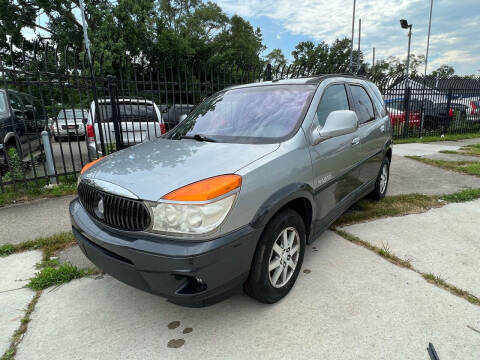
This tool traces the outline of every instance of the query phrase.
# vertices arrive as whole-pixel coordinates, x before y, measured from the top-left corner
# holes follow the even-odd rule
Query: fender
[[[6,144],[13,139],[14,139],[18,152],[19,150],[20,156],[23,156],[21,144],[20,142],[17,134],[13,132],[8,132],[5,136],[3,143],[4,145]]]
[[[292,183],[278,190],[273,194],[260,206],[250,224],[252,227],[257,228],[265,226],[275,214],[279,210],[285,205],[295,199],[304,198],[308,200],[312,208],[312,222],[316,215],[316,207],[314,199],[314,191],[312,187],[305,183]]]

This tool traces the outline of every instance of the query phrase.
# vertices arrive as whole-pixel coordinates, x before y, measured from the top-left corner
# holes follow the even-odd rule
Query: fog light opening
[[[184,295],[191,295],[200,293],[206,291],[208,287],[204,280],[198,277],[188,276],[181,276],[186,279],[186,282],[177,290],[177,294]]]

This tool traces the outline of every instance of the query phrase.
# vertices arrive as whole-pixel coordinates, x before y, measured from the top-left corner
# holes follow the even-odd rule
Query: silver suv
[[[262,302],[273,303],[285,296],[293,286],[301,268],[306,246],[312,242],[354,203],[368,194],[377,199],[384,198],[387,188],[392,151],[391,127],[380,92],[374,84],[364,79],[343,75],[329,75],[317,77],[256,83],[228,88],[213,95],[198,106],[179,124],[160,138],[117,152],[88,164],[82,171],[78,188],[79,198],[72,201],[70,211],[74,234],[86,256],[101,269],[122,281],[143,290],[161,295],[178,304],[198,306],[218,301],[241,284],[249,295]]]

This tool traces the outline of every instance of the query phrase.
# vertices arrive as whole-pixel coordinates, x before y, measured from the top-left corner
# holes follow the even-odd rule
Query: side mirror
[[[350,110],[338,110],[330,113],[327,118],[324,127],[316,126],[312,131],[311,139],[314,145],[320,142],[330,138],[347,134],[352,133],[356,131],[358,127],[358,120],[357,116],[355,112]]]
[[[182,114],[179,118],[179,123],[186,119],[187,117],[187,115],[186,114]]]

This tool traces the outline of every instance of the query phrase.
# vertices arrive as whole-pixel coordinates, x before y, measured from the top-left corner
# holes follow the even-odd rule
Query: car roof
[[[371,81],[361,76],[357,76],[350,74],[328,74],[324,75],[305,77],[301,77],[289,79],[284,79],[268,81],[257,82],[239,85],[232,86],[224,89],[225,90],[229,90],[243,88],[263,86],[284,85],[319,85],[323,81],[330,78],[356,79],[358,80],[370,82]]]

